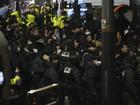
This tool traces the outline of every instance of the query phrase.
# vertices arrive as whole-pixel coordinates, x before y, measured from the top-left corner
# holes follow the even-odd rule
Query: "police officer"
[[[64,105],[64,100],[67,101],[65,100],[69,100],[69,105],[81,105],[81,79],[79,70],[71,63],[70,56],[69,52],[62,52],[61,56],[63,61],[64,60],[65,60],[63,66],[61,70],[61,76],[63,88],[63,93],[61,99],[62,97],[62,105]]]
[[[10,82],[11,80],[11,85],[13,88],[12,89],[13,95],[15,95],[20,94],[21,90],[21,81],[22,83],[21,79],[22,80],[20,75],[20,71],[18,67],[16,67],[15,74],[14,73],[14,78],[11,78]]]
[[[82,78],[84,86],[85,98],[84,96],[85,102],[84,100],[85,104],[90,105],[91,105],[95,104],[95,100],[94,100],[97,94],[97,87],[98,81],[100,70],[101,61],[100,60],[99,54],[96,49],[97,49],[94,43],[88,43],[86,52],[84,54],[82,59],[84,71],[85,71]]]
[[[40,55],[35,58],[32,65],[33,66],[32,69],[33,84],[33,88],[39,88],[55,83],[57,83],[59,80],[58,74],[56,68],[57,68],[56,64],[57,66],[57,59],[53,58],[51,60],[50,56],[52,53],[53,52],[49,51],[49,49],[46,49],[42,51]],[[49,97],[47,93],[43,93],[39,95],[38,94],[36,101],[38,105],[44,105],[49,101],[50,97],[50,94]]]
[[[83,87],[85,93],[84,94],[85,98],[84,96],[84,101],[86,105],[94,105],[96,101],[95,100],[96,96],[97,98],[97,89],[98,81],[99,81],[98,79],[100,75],[99,76],[100,70],[101,61],[97,58],[95,57],[96,58],[92,58],[88,64],[88,65],[85,70],[85,72],[83,76],[83,81],[84,87],[83,85],[84,89]]]
[[[118,55],[118,63],[120,63],[120,67],[121,71],[120,72],[122,73],[123,87],[122,86],[123,95],[122,93],[123,99],[122,97],[123,101],[122,101],[123,103],[121,104],[125,105],[129,105],[129,103],[133,103],[133,104],[135,103],[135,99],[137,95],[137,93],[138,91],[136,86],[135,85],[136,69],[137,66],[135,65],[137,64],[136,61],[136,57],[131,53],[129,48],[127,44],[128,43],[123,43],[121,46],[120,51],[121,49],[120,55]]]
[[[131,56],[128,57],[126,62],[125,65],[123,72],[124,74],[124,82],[123,87],[124,85],[124,90],[125,94],[124,92],[125,96],[127,92],[128,95],[129,96],[127,96],[125,101],[123,102],[127,105],[128,105],[127,101],[129,97],[131,100],[130,101],[134,104],[136,100],[135,101],[137,94],[138,96],[138,90],[135,83],[136,79],[135,81],[136,75],[136,66],[137,68],[136,63],[137,65],[135,57],[131,55]]]
[[[89,42],[86,47],[85,50],[85,52],[82,57],[82,62],[81,62],[85,69],[88,64],[90,60],[91,62],[91,59],[95,57],[96,56],[97,56],[96,52],[96,48],[95,43]]]

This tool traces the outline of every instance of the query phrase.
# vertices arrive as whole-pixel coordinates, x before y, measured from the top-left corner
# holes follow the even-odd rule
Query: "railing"
[[[46,91],[46,92],[51,89],[58,87],[58,84],[53,84],[48,86],[47,86],[37,89],[28,91],[27,94],[25,101],[25,105],[30,105],[30,96],[36,94],[38,94],[44,91]],[[57,99],[51,102],[46,104],[47,105],[53,105],[57,103]]]
[[[32,97],[30,96],[35,96],[33,95],[38,94],[45,91],[47,94],[47,90],[48,91],[52,89],[56,89],[54,88],[58,87],[58,84],[53,84],[40,88],[28,91],[26,94],[22,95],[16,95],[8,97],[4,99],[1,99],[0,101],[0,105],[5,105],[5,102],[8,102],[9,100],[9,102],[13,100],[17,100],[22,97],[25,96],[26,96],[24,101],[24,105],[31,105],[32,101],[31,99]],[[56,99],[51,102],[50,102],[45,105],[55,105],[58,101],[58,97],[56,97]],[[19,105],[21,104],[20,102]]]

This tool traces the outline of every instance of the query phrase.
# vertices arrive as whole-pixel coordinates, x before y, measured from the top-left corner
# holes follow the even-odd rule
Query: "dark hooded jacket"
[[[60,80],[59,79],[57,72],[57,65],[52,63],[48,61],[44,61],[39,55],[35,60],[34,58],[32,69],[32,74],[34,82],[35,87],[37,88],[41,87],[55,83],[56,83]]]

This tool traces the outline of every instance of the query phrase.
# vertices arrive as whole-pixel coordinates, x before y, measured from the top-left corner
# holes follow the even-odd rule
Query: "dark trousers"
[[[66,105],[64,104],[69,105],[81,105],[81,99],[80,95],[76,89],[72,88],[67,88],[63,87],[62,89],[61,87],[61,94],[59,94],[59,103],[58,101],[59,105]],[[67,96],[67,100],[66,98]]]

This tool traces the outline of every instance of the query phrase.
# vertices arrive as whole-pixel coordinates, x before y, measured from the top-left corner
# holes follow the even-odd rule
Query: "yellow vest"
[[[16,75],[13,79],[9,80],[11,81],[11,85],[16,85],[18,81],[22,81],[21,80],[20,76]]]
[[[59,26],[61,29],[64,28],[64,20],[65,16],[60,16],[59,19]]]
[[[52,18],[52,22],[54,27],[57,26],[62,29],[63,27],[64,29],[64,20],[65,16],[62,16],[58,17],[56,16]]]
[[[56,26],[60,26],[59,25],[58,17],[56,16],[52,18],[52,22],[54,27]]]
[[[35,16],[31,14],[27,14],[27,19],[26,20],[27,24],[26,24],[27,26],[28,28],[31,23],[35,23]]]
[[[15,11],[11,13],[11,16],[16,16],[16,19],[18,23],[22,23],[22,20],[20,16],[19,11]]]

